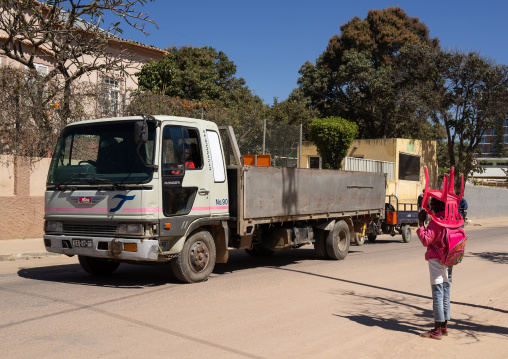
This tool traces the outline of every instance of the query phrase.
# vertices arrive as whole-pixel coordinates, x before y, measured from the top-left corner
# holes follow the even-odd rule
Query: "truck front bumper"
[[[71,256],[74,255],[81,255],[93,257],[108,258],[121,260],[144,261],[157,261],[159,257],[159,241],[155,239],[117,238],[80,236],[52,235],[43,235],[46,250],[50,252],[63,254]]]

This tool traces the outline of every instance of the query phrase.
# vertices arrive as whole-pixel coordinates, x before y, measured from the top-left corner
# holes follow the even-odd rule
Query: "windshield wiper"
[[[95,182],[99,182],[103,183],[107,185],[111,185],[113,188],[118,189],[116,188],[121,188],[123,187],[122,183],[117,183],[105,178],[96,177],[92,177],[87,179],[87,183],[91,184],[92,183],[95,181]]]
[[[56,184],[55,183],[55,188],[57,189],[65,183],[70,181],[71,180],[76,178],[77,176],[78,178],[76,179],[85,179],[83,178],[79,178],[78,176],[83,176],[96,175],[98,174],[92,173],[78,172],[70,175],[63,180]]]

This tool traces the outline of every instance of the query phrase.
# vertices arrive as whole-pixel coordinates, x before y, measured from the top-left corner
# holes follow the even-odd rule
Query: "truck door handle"
[[[201,188],[200,190],[199,188],[198,194],[204,196],[202,195],[207,195],[209,194],[209,190],[207,190],[203,188]]]

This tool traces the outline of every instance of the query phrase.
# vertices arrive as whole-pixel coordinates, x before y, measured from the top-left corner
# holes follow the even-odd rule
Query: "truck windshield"
[[[145,165],[154,165],[155,122],[148,121],[148,141],[140,146],[138,156],[138,146],[134,140],[134,125],[136,121],[115,121],[117,122],[93,123],[66,127],[63,131],[55,150],[48,175],[48,185],[92,184],[98,185],[140,183],[150,181],[154,169]]]

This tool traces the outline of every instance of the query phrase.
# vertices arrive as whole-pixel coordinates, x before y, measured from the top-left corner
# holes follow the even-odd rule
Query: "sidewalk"
[[[33,238],[29,239],[22,239],[0,240],[0,261],[9,261],[22,259],[26,259],[46,257],[63,256],[62,254],[51,253],[46,251],[43,240],[42,238]],[[501,224],[508,226],[508,217],[500,217],[496,218],[472,218],[464,230],[466,230],[482,226]]]

